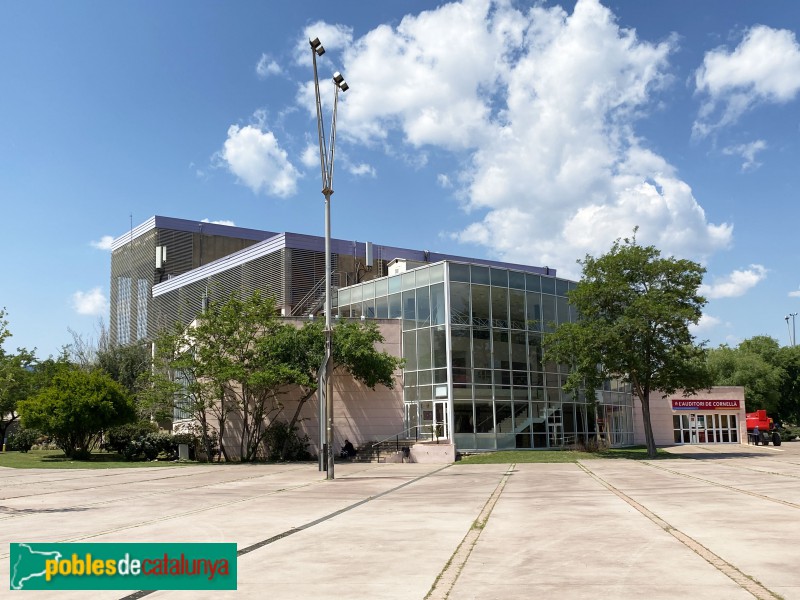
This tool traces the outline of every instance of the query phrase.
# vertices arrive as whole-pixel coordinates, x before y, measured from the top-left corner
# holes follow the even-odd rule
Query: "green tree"
[[[738,347],[732,348],[725,345],[709,350],[707,354],[707,365],[714,385],[741,386],[745,387],[745,399],[748,410],[766,409],[771,416],[776,417],[781,397],[781,391],[786,373],[778,363],[780,348],[777,341],[767,336],[757,336],[741,343]]]
[[[69,458],[87,459],[99,440],[103,429],[133,421],[136,415],[133,403],[123,387],[104,373],[98,371],[88,372],[74,368],[58,371],[49,385],[36,395],[19,402],[19,410],[24,427],[37,429],[50,436]]]
[[[7,439],[7,433],[10,427],[19,418],[17,409],[19,401],[27,397],[34,389],[35,375],[33,368],[35,357],[33,353],[25,349],[19,348],[15,354],[5,354],[0,347],[0,441],[5,446]]]
[[[376,344],[385,341],[376,323],[344,321],[336,324],[333,329],[332,344],[332,354],[335,373],[347,374],[357,381],[374,390],[379,384],[391,389],[394,385],[394,373],[401,364],[401,359],[376,349]],[[290,365],[300,374],[295,383],[300,388],[301,394],[295,411],[288,425],[289,432],[293,432],[303,406],[318,390],[318,372],[325,355],[325,342],[324,323],[320,320],[305,323],[301,328],[285,328],[275,340],[279,359]],[[287,437],[279,457],[285,458],[291,439]]]
[[[607,378],[616,378],[631,384],[633,394],[641,401],[648,456],[656,457],[656,449],[650,417],[649,395],[653,390],[669,395],[681,388],[687,395],[711,386],[702,348],[694,345],[688,326],[698,322],[705,299],[697,293],[705,270],[695,262],[673,258],[662,258],[658,248],[636,244],[635,231],[632,239],[616,240],[609,252],[597,258],[588,255],[580,262],[583,271],[581,280],[569,294],[569,299],[580,315],[575,323],[564,323],[545,339],[546,359],[567,365],[570,372],[565,387],[569,391],[600,388]]]
[[[15,353],[7,353],[2,346],[8,338],[12,337],[6,317],[6,311],[3,307],[0,311],[0,443],[4,449],[7,441],[7,434],[11,425],[18,420],[17,402],[29,395],[33,388],[33,380],[32,365],[35,360],[34,352],[19,347]]]
[[[141,417],[148,417],[160,421],[172,419],[175,414],[186,415],[197,423],[206,461],[210,461],[213,455],[214,439],[219,437],[219,429],[223,430],[229,416],[235,409],[235,404],[219,402],[225,392],[216,383],[203,378],[203,367],[198,360],[185,326],[177,322],[173,328],[161,330],[154,341],[153,366],[139,377],[137,384],[138,409]],[[224,441],[219,441],[226,455]],[[222,427],[214,427],[213,420]]]
[[[164,334],[157,346],[159,363],[154,371],[160,380],[155,394],[164,400],[173,392],[173,406],[178,399],[181,408],[196,416],[211,413],[217,423],[220,451],[227,461],[231,459],[225,440],[226,429],[232,417],[236,415],[240,436],[239,456],[243,462],[257,459],[268,436],[268,429],[272,420],[283,409],[279,398],[291,386],[305,381],[305,374],[296,366],[282,360],[282,346],[275,341],[285,337],[286,330],[293,327],[278,318],[274,300],[257,292],[245,298],[235,291],[227,300],[211,303],[189,328]],[[182,389],[175,396],[176,384]]]
[[[788,346],[780,348],[777,358],[777,364],[783,369],[784,373],[780,388],[780,397],[777,416],[780,420],[794,424],[800,424],[800,346]]]

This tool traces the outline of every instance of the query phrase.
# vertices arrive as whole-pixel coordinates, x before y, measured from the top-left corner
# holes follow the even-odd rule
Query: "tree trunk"
[[[647,457],[653,459],[657,457],[657,450],[652,427],[649,400],[649,390],[646,386],[641,393],[640,400],[642,407],[642,414],[647,450]]]
[[[305,403],[317,390],[311,390],[300,399],[296,410],[291,420],[288,425],[286,438],[283,445],[280,455],[280,460],[285,460],[286,454],[287,453],[291,437],[291,433],[293,432],[295,426],[302,408]]]

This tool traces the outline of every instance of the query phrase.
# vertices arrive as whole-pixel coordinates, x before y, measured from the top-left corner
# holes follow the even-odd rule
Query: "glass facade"
[[[542,341],[558,323],[573,321],[575,314],[565,295],[576,283],[530,272],[446,261],[343,289],[338,290],[338,316],[345,318],[394,318],[402,320],[402,353],[406,363],[403,379],[405,412],[408,428],[419,428],[421,434],[451,438],[459,450],[562,447],[599,438],[617,447],[634,443],[631,392],[613,381],[596,393],[598,402],[587,401],[583,393],[574,398],[561,389],[566,368],[543,360]]]

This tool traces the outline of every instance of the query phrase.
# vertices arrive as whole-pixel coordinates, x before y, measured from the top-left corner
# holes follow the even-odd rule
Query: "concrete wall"
[[[690,396],[685,396],[679,391],[664,398],[661,391],[653,391],[650,395],[650,403],[651,422],[656,444],[661,446],[675,445],[673,431],[673,414],[686,414],[693,411],[672,411],[672,399],[724,400],[740,400],[740,407],[738,411],[716,411],[720,414],[736,414],[738,418],[740,444],[747,444],[744,392],[744,388],[739,386],[716,386],[708,390],[702,391]],[[645,444],[645,439],[641,403],[638,398],[634,397],[634,444]],[[694,411],[699,413],[708,414],[715,411]]]
[[[347,438],[358,448],[368,441],[379,441],[400,433],[404,426],[402,373],[399,369],[395,374],[395,387],[391,389],[378,385],[374,391],[356,381],[347,374],[337,371],[333,378],[334,398],[334,449],[337,454]],[[309,439],[308,451],[315,456],[319,451],[319,402],[316,393],[302,405],[297,425],[299,436],[307,435]],[[386,341],[376,346],[379,351],[383,350],[395,356],[401,356],[401,321],[396,319],[376,320]],[[289,422],[298,408],[300,392],[296,389],[280,396],[279,403],[271,407],[270,418]],[[241,420],[236,414],[228,418],[224,443],[230,459],[238,459],[242,427]],[[189,423],[185,421],[177,421],[172,428],[176,432],[184,430]],[[212,425],[218,428],[218,421],[212,420]]]

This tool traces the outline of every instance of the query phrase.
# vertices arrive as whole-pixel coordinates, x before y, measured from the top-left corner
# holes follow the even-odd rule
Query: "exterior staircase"
[[[387,457],[391,456],[395,456],[398,452],[402,452],[403,448],[410,448],[420,440],[412,438],[394,438],[377,443],[367,443],[358,448],[357,454],[352,460],[352,462],[369,463],[379,463],[386,462]]]

